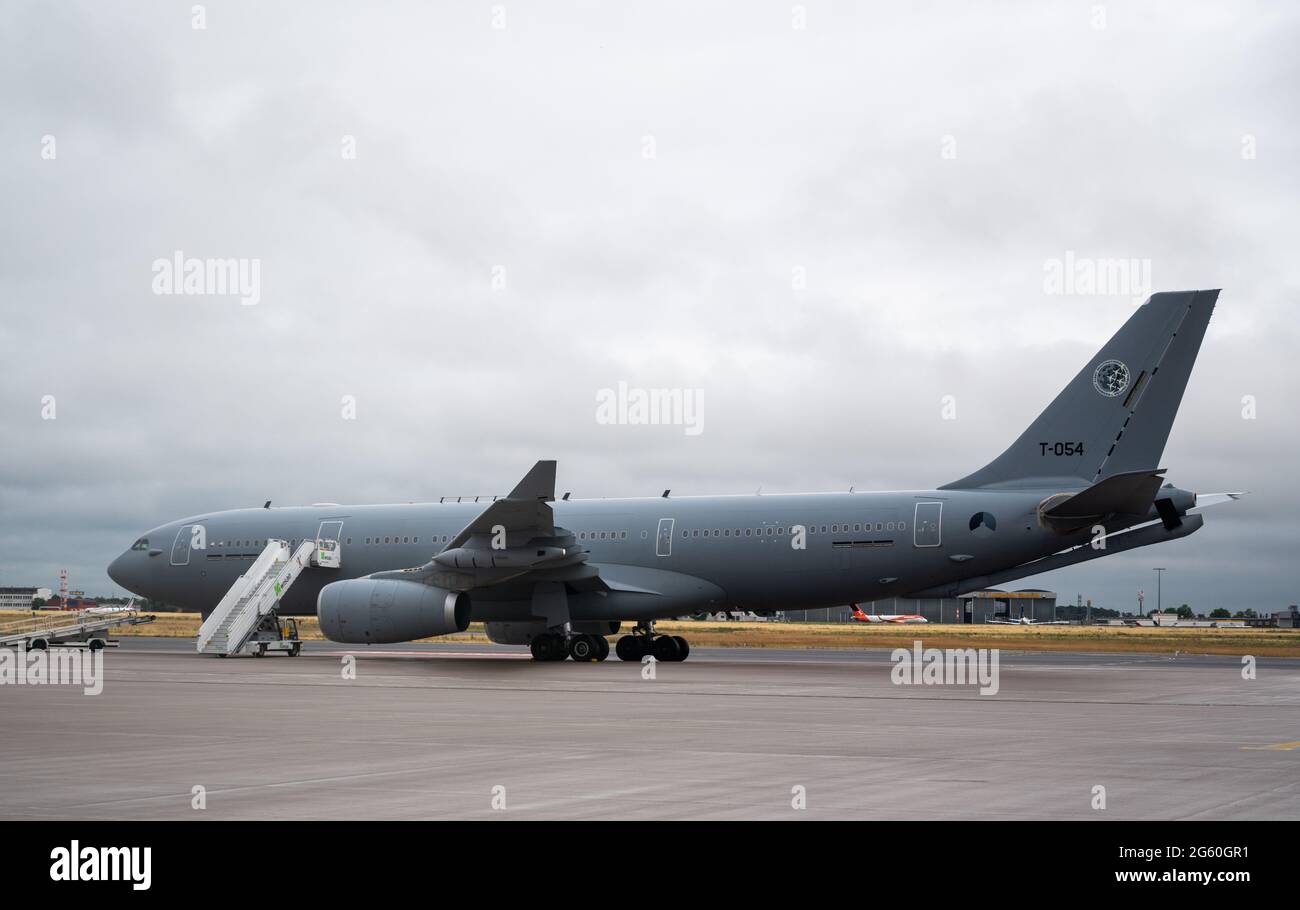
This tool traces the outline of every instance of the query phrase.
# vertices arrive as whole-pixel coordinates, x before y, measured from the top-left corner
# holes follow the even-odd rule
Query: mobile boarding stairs
[[[340,547],[337,540],[308,538],[293,550],[289,541],[272,539],[246,573],[239,577],[201,626],[196,647],[198,652],[225,657],[243,652],[261,657],[270,651],[279,651],[296,656],[302,651],[296,619],[281,620],[277,613],[280,600],[305,569],[314,566],[337,569],[341,563]]]

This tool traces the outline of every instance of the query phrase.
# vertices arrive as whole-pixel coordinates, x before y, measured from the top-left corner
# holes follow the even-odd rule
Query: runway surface
[[[1151,819],[1300,818],[1300,660],[1260,660],[1255,680],[1243,680],[1239,658],[1001,653],[998,695],[981,696],[973,686],[895,685],[888,651],[777,651],[765,649],[698,649],[685,664],[658,664],[651,680],[637,663],[535,664],[519,648],[442,644],[348,650],[338,645],[311,642],[303,656],[217,659],[194,654],[192,640],[137,638],[105,653],[105,691],[92,697],[71,686],[0,686],[6,757],[0,765],[0,816],[9,819],[393,818],[860,819],[1010,818]],[[205,788],[206,809],[192,809],[194,787]],[[355,654],[355,679],[343,678],[347,654]],[[1093,809],[1098,785],[1105,788],[1105,809]],[[794,809],[798,788],[806,795],[806,809]]]

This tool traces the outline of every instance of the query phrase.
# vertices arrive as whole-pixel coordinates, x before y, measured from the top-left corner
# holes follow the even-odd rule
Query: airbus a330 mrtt
[[[1101,557],[1185,537],[1202,528],[1198,507],[1235,498],[1235,493],[1202,496],[1166,483],[1159,461],[1219,292],[1206,290],[1153,294],[1004,453],[974,472],[930,490],[578,500],[555,500],[555,461],[538,461],[506,497],[411,504],[239,509],[201,514],[150,529],[108,567],[114,581],[138,595],[208,614],[250,582],[247,574],[284,563],[269,548],[319,550],[322,560],[303,565],[288,589],[274,592],[281,615],[317,613],[323,633],[337,642],[368,644],[399,642],[460,631],[480,620],[493,641],[529,646],[537,660],[602,660],[610,651],[605,637],[630,624],[615,650],[622,659],[684,660],[690,648],[683,638],[656,634],[655,620],[701,612],[816,608],[896,597],[950,597]]]

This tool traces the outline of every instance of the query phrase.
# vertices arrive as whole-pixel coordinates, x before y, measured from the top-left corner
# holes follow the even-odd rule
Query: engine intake
[[[470,623],[471,607],[469,595],[413,581],[361,578],[334,582],[322,588],[318,597],[317,612],[322,633],[330,640],[343,643],[394,643],[464,631]]]

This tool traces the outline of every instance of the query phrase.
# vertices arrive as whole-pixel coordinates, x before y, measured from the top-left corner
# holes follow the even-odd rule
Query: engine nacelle
[[[394,643],[464,631],[470,623],[471,606],[468,594],[406,580],[360,578],[330,583],[318,595],[317,612],[322,633],[332,641],[347,643]]]
[[[533,638],[547,631],[547,627],[544,621],[536,621],[510,621],[488,622],[484,624],[487,637],[494,643],[512,645],[529,645]],[[619,621],[578,621],[570,624],[573,632],[602,636],[612,635],[617,633],[621,625]]]

